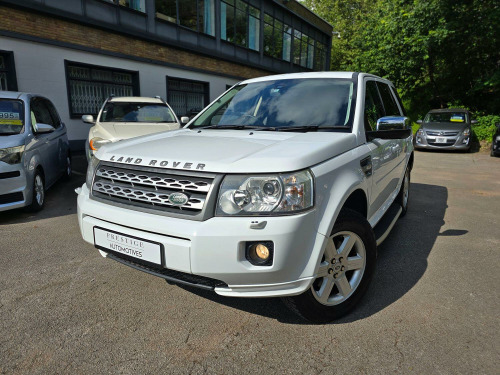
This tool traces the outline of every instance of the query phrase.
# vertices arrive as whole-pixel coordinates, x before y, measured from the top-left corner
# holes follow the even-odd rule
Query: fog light
[[[269,241],[262,241],[258,242],[246,242],[246,252],[245,257],[251,264],[259,266],[268,266],[272,264],[273,258],[273,253],[274,247],[273,242]]]

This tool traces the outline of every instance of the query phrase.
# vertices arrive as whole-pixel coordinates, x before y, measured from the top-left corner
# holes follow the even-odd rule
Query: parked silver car
[[[0,92],[0,211],[22,207],[26,207],[33,211],[38,211],[43,207],[45,200],[45,191],[62,176],[71,177],[71,157],[65,124],[61,120],[53,104],[47,98],[34,94],[14,92]]]
[[[421,124],[419,129],[416,134],[415,139],[415,149],[421,149],[461,150],[466,151],[470,149],[471,141],[471,125],[477,122],[471,119],[469,111],[462,109],[436,109],[428,112],[423,121],[418,119],[417,123]]]

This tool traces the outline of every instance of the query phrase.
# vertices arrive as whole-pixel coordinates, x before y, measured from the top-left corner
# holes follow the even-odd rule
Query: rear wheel
[[[341,212],[323,251],[315,279],[309,289],[301,295],[285,298],[284,300],[288,307],[305,319],[317,323],[326,323],[343,316],[353,309],[366,291],[374,272],[376,259],[376,243],[372,228],[364,217],[355,211],[346,209]]]

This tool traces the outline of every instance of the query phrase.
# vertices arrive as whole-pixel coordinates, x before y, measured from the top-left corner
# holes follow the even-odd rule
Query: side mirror
[[[94,119],[92,115],[84,115],[82,116],[82,120],[85,124],[86,123],[94,125],[95,123]]]
[[[402,116],[392,116],[380,118],[377,122],[377,131],[367,131],[366,134],[367,140],[370,141],[378,138],[381,139],[406,139],[412,136],[412,131],[409,125],[409,118]]]
[[[420,119],[416,121],[418,124],[422,124],[423,122],[424,121]]]
[[[386,116],[388,117],[383,117],[377,120],[377,131],[386,130],[402,130],[410,128],[409,124],[409,120],[407,117],[401,116]]]
[[[478,121],[476,120],[471,120],[471,124],[473,125],[478,123]]]
[[[181,117],[181,121],[180,119],[182,125],[183,125],[187,124],[190,120],[189,117],[185,116]]]
[[[499,130],[500,128],[500,122],[498,123],[496,123],[495,125]]]
[[[52,126],[48,124],[40,123],[36,123],[35,126],[35,134],[39,134],[50,133],[56,130],[55,129],[53,126]]]

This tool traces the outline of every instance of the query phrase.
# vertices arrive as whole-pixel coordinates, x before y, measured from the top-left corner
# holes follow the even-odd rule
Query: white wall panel
[[[0,45],[2,50],[14,52],[15,66],[19,91],[39,93],[49,98],[54,104],[59,112],[61,117],[68,127],[68,135],[70,140],[82,140],[86,139],[90,125],[84,124],[80,119],[70,119],[69,110],[64,60],[136,71],[139,72],[140,90],[141,96],[160,96],[166,99],[166,76],[209,82],[210,86],[210,102],[225,91],[226,85],[233,85],[237,80],[218,76],[134,61],[49,45],[10,38],[0,37]]]

